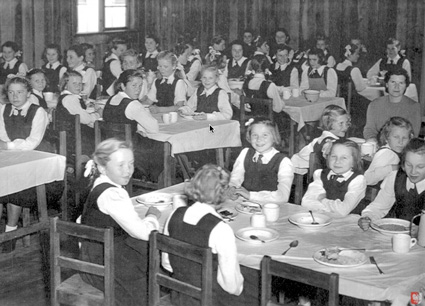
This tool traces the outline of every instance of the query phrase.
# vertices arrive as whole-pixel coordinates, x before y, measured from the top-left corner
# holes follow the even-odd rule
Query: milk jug
[[[417,244],[423,247],[425,247],[425,208],[420,214],[416,215],[412,218],[411,225],[412,228],[414,219],[420,216],[421,216],[419,227],[417,240]]]

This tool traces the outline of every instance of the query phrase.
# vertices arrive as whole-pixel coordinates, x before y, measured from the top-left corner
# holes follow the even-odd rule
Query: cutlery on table
[[[296,240],[292,241],[289,245],[289,248],[282,253],[282,255],[284,255],[292,248],[294,248],[298,246],[298,240]]]
[[[345,250],[353,251],[351,250],[360,251],[366,251],[366,249],[364,248],[338,248],[338,253],[342,251],[347,251]]]
[[[263,242],[261,243],[265,243],[265,241],[254,235],[250,235],[249,238],[253,240],[257,240]]]
[[[316,225],[320,224],[319,223],[315,221],[315,219],[312,211],[310,209],[309,212],[311,214],[313,221],[311,224]]]
[[[384,274],[385,273],[381,270],[373,256],[368,257],[370,258],[370,262],[376,266],[380,274]]]

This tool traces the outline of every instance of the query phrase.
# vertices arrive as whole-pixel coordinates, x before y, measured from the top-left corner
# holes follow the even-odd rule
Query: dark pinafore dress
[[[323,90],[327,90],[327,74],[329,69],[330,68],[326,66],[323,70],[322,75],[319,74],[317,70],[314,73],[312,67],[309,67],[308,70],[309,88],[309,89],[314,90],[319,90],[317,91]]]
[[[51,92],[58,93],[60,92],[59,87],[60,75],[60,71],[64,66],[59,64],[56,68],[57,69],[50,68],[50,64],[46,64],[42,66],[42,70],[44,71],[47,81],[48,80],[45,90],[44,88],[44,92]]]
[[[393,70],[397,68],[402,68],[403,64],[406,59],[405,57],[400,57],[400,58],[397,62],[397,63],[388,63],[388,59],[387,57],[383,57],[380,62],[379,67],[379,71],[386,71],[388,72]]]
[[[281,70],[279,66],[276,70],[275,65],[275,63],[272,67],[274,68],[271,70],[272,75],[271,80],[278,86],[282,86],[286,87],[290,86],[291,74],[293,70],[293,69],[297,69],[294,63],[292,62],[288,64],[284,70]]]
[[[7,66],[6,70],[4,67],[5,63],[1,63],[0,66],[0,84],[5,84],[7,79],[8,74],[12,74],[16,75],[19,71],[19,67],[22,63],[22,61],[18,60],[15,64],[13,68],[10,68],[10,66]]]
[[[112,227],[114,230],[114,248],[115,280],[115,305],[126,306],[133,306],[148,305],[147,293],[148,287],[148,242],[130,237],[119,225],[112,217],[101,212],[98,207],[97,202],[99,196],[109,188],[117,187],[108,183],[102,183],[95,187],[91,192],[85,204],[82,219],[82,224],[88,225],[101,228]],[[103,245],[86,241],[81,244],[81,256],[83,260],[89,261],[95,263],[103,264]],[[103,278],[89,274],[80,273],[84,281],[103,291]]]
[[[245,73],[248,63],[249,63],[249,59],[245,59],[242,64],[242,65],[239,66],[239,64],[237,65],[232,66],[233,64],[233,59],[230,59],[228,62],[227,66],[228,70],[228,79],[239,79],[245,77]]]
[[[177,83],[180,80],[176,75],[172,84],[168,84],[165,80],[163,83],[163,79],[156,79],[155,84],[157,90],[156,97],[158,101],[155,104],[160,107],[165,107],[174,106],[175,91]]]
[[[170,237],[201,247],[209,247],[209,236],[218,223],[222,222],[221,219],[211,214],[207,214],[200,219],[196,225],[184,223],[183,219],[188,207],[181,207],[174,212],[169,222],[168,228]],[[180,257],[169,254],[170,263],[173,269],[173,276],[178,279],[195,285],[200,287],[201,281],[201,265]],[[213,254],[213,302],[212,306],[230,306],[245,305],[243,292],[240,296],[232,295],[222,289],[217,280],[218,258],[217,254]],[[186,295],[176,293],[172,295],[174,303],[179,306],[199,306],[200,302]]]
[[[145,53],[143,56],[143,66],[144,70],[148,72],[148,71],[152,71],[154,72],[158,70],[157,68],[158,66],[158,61],[156,56],[150,55],[149,57],[145,57]]]
[[[208,113],[219,112],[218,104],[218,100],[219,94],[222,89],[220,88],[215,89],[213,93],[208,96],[204,95],[202,95],[203,90],[204,92],[204,87],[201,85],[197,90],[197,107],[196,112],[201,112]]]
[[[47,110],[48,108],[47,104],[44,98],[34,93],[31,94],[36,97],[38,101],[40,106],[44,109]]]
[[[116,58],[112,58],[105,62],[104,61],[104,65],[102,69],[102,95],[106,96],[110,95],[107,93],[107,89],[114,83],[117,78],[112,74],[111,68],[111,64],[114,60],[118,60]]]
[[[321,179],[323,183],[324,188],[326,191],[326,198],[331,200],[335,200],[338,199],[342,201],[344,200],[345,195],[348,191],[348,187],[352,180],[356,178],[360,174],[356,172],[353,173],[347,180],[340,182],[336,180],[328,179],[328,175],[331,170],[329,169],[323,169],[321,175]]]

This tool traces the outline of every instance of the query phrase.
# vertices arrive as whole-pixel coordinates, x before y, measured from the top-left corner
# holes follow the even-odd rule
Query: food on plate
[[[404,226],[396,224],[383,224],[378,226],[380,229],[390,231],[409,231],[409,227]]]
[[[337,247],[330,247],[320,251],[320,256],[318,260],[329,263],[343,265],[354,265],[364,263],[365,255],[363,252],[352,250],[347,250],[341,249]]]
[[[228,217],[233,215],[233,213],[227,210],[224,210],[219,212],[221,216],[222,215],[224,217]]]
[[[260,207],[258,206],[253,206],[245,204],[240,204],[240,207],[244,212],[253,213],[261,212],[262,211]]]

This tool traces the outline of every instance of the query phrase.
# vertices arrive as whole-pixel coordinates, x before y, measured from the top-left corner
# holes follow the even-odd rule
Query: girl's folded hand
[[[145,216],[153,215],[154,216],[158,219],[161,217],[161,212],[155,207],[150,207],[147,212]]]
[[[364,231],[368,230],[370,226],[371,220],[369,217],[362,217],[358,220],[358,224],[360,228]]]
[[[196,114],[192,117],[196,120],[206,120],[207,118],[207,114],[203,113],[198,113],[200,114]]]

